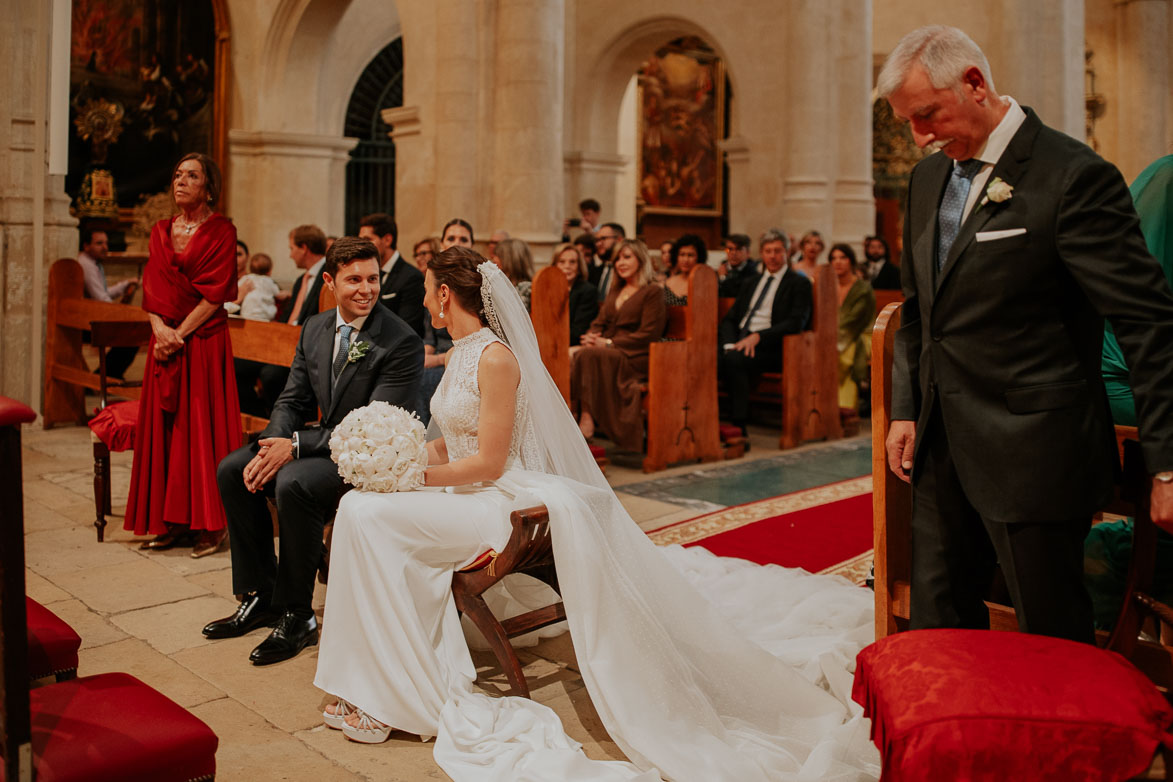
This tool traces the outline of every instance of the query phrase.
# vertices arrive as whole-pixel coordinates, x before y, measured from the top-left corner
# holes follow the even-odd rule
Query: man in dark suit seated
[[[1106,315],[1131,369],[1145,465],[1153,474],[1150,511],[1156,524],[1173,522],[1173,294],[1157,262],[1148,254],[1131,197],[1120,172],[1084,144],[1046,126],[1033,111],[996,92],[987,59],[975,42],[957,28],[932,25],[909,33],[897,44],[878,77],[877,91],[909,126],[917,146],[939,146],[912,170],[904,222],[902,323],[896,335],[892,377],[892,415],[885,445],[890,469],[912,485],[910,626],[917,628],[990,626],[984,597],[999,564],[1023,631],[1093,643],[1093,607],[1084,586],[1084,542],[1094,513],[1112,497],[1118,454],[1100,362]]]
[[[719,290],[719,297],[736,297],[739,293],[744,282],[749,279],[757,279],[759,271],[757,262],[750,258],[751,241],[749,236],[742,234],[731,234],[724,242],[726,259],[719,268],[720,279]]]
[[[889,246],[884,238],[877,236],[870,236],[865,239],[864,248],[867,261],[864,271],[874,290],[899,290],[901,286],[901,280],[900,269],[891,264]]]
[[[420,336],[424,336],[424,302],[425,290],[423,274],[413,264],[403,260],[397,249],[397,225],[392,217],[382,212],[364,216],[360,221],[359,236],[369,240],[379,249],[380,273],[380,302],[406,322]]]
[[[595,234],[595,264],[588,267],[588,281],[598,289],[598,301],[602,304],[613,285],[615,278],[613,265],[614,261],[614,249],[625,237],[625,230],[621,224],[612,222],[603,224]]]
[[[207,638],[234,638],[261,626],[275,626],[269,637],[253,650],[249,660],[259,666],[291,658],[306,646],[318,642],[318,626],[312,607],[315,575],[322,551],[323,526],[334,511],[344,485],[328,451],[331,431],[351,410],[379,400],[415,411],[424,354],[422,341],[400,318],[378,303],[379,279],[378,250],[367,240],[347,236],[337,240],[328,253],[323,278],[336,297],[338,308],[315,315],[305,323],[285,387],[258,442],[236,450],[221,461],[216,477],[227,514],[233,569],[233,592],[244,596],[234,615],[209,623],[202,631]],[[275,498],[280,532],[280,558],[274,556],[271,520],[265,497]]]
[[[789,269],[786,262],[790,245],[787,235],[779,229],[768,229],[759,241],[763,266],[762,273],[744,282],[734,305],[720,323],[718,337],[720,354],[719,373],[727,395],[728,419],[745,433],[749,414],[749,396],[751,387],[762,373],[781,370],[783,336],[801,331],[808,327],[813,309],[812,284],[806,277]]]

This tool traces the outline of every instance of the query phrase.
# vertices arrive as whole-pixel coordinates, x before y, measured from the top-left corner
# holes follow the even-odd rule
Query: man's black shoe
[[[278,615],[269,605],[268,600],[264,600],[258,595],[245,595],[234,614],[207,624],[202,631],[203,635],[210,639],[217,639],[238,637],[262,626],[272,626]]]
[[[282,614],[269,637],[252,651],[249,659],[255,665],[268,665],[292,658],[307,646],[317,645],[319,636],[319,629],[316,616],[312,615],[304,619],[300,618],[291,610]]]

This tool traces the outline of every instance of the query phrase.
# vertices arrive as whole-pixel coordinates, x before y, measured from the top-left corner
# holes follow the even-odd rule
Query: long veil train
[[[658,549],[630,518],[597,468],[561,396],[542,363],[528,314],[511,283],[492,263],[481,265],[483,296],[491,328],[510,346],[519,363],[530,412],[526,436],[540,445],[521,470],[511,470],[499,481],[517,493],[532,494],[548,507],[559,579],[579,668],[603,725],[634,764],[587,760],[550,709],[522,698],[489,698],[460,685],[443,708],[434,757],[455,780],[647,780],[769,782],[781,780],[865,780],[879,777],[879,757],[868,739],[868,725],[848,698],[855,653],[871,639],[871,595],[842,579],[718,558],[702,550]]]

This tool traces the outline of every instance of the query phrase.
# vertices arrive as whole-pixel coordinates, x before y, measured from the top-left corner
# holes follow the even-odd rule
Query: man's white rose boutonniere
[[[987,184],[986,193],[980,205],[983,206],[989,202],[1002,203],[1011,199],[1014,187],[1003,180],[999,177],[995,177]]]
[[[347,363],[354,363],[362,359],[370,351],[370,344],[360,341],[356,341],[349,346],[347,357]]]

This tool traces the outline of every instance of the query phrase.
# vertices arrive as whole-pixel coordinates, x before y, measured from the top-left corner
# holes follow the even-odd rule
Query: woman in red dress
[[[172,175],[172,196],[181,214],[158,222],[152,230],[148,262],[143,276],[143,304],[153,328],[143,385],[125,527],[137,535],[154,534],[141,548],[159,550],[169,548],[198,532],[193,558],[213,553],[226,547],[226,519],[214,476],[218,462],[241,445],[240,418],[231,347],[223,302],[236,299],[236,230],[228,219],[211,211],[220,194],[222,178],[215,162],[203,154],[191,153],[181,158]]]

